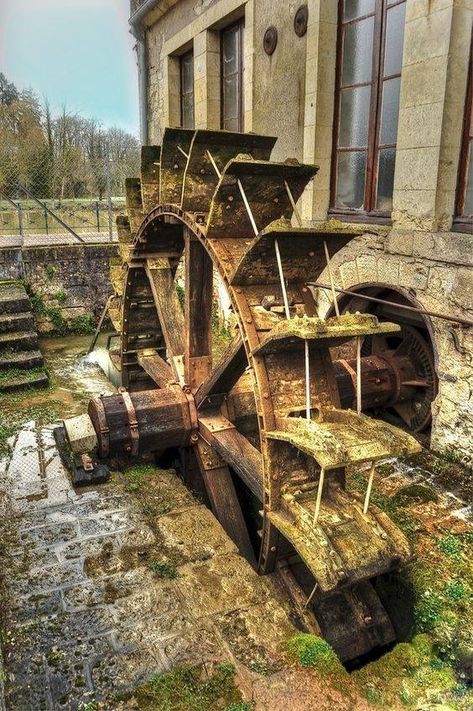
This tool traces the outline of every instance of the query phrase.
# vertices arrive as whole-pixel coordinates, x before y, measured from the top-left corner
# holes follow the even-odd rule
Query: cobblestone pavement
[[[27,423],[12,442],[12,456],[0,462],[0,531],[7,554],[5,607],[7,636],[4,652],[7,676],[6,699],[8,711],[76,710],[92,699],[110,698],[111,693],[123,691],[149,675],[171,669],[175,664],[210,662],[220,660],[232,661],[252,687],[251,670],[256,664],[280,676],[282,643],[294,631],[284,608],[275,601],[270,582],[258,577],[238,552],[210,512],[195,500],[172,472],[157,471],[152,526],[137,509],[137,498],[115,482],[96,490],[74,492],[56,449],[51,426],[37,429],[34,423]],[[164,554],[176,561],[179,576],[175,579],[162,579],[153,572],[151,562]]]

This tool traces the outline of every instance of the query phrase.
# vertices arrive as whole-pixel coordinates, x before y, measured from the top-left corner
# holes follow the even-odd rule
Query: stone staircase
[[[44,368],[44,362],[38,343],[38,336],[29,298],[24,287],[16,282],[0,282],[0,393],[17,390],[28,387],[40,387],[48,385],[48,376]]]

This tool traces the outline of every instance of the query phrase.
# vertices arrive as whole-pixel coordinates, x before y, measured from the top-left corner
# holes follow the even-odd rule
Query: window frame
[[[180,127],[184,128],[195,129],[195,103],[194,80],[194,52],[192,48],[179,55],[179,80],[180,84],[179,89],[179,101],[180,123]],[[184,84],[183,80],[184,68],[184,61],[190,57],[192,61],[192,90],[189,92],[184,92],[183,89]],[[184,126],[184,95],[192,94],[192,126]]]
[[[473,169],[473,165],[469,165],[470,142],[473,144],[473,29],[472,34],[469,57],[467,84],[463,117],[463,122],[461,138],[461,144],[457,177],[457,181],[455,201],[455,212],[453,222],[452,229],[458,231],[465,231],[465,228],[472,228],[472,216],[463,214],[466,192],[468,172]]]
[[[224,125],[225,120],[224,115],[225,108],[224,101],[224,70],[223,47],[223,35],[228,31],[238,28],[238,48],[239,54],[237,71],[239,79],[238,104],[239,102],[237,120],[238,118],[238,132],[244,132],[244,81],[243,72],[244,68],[243,57],[243,37],[245,24],[244,17],[240,17],[235,21],[226,26],[221,29],[219,34],[220,50],[220,129],[225,130]]]
[[[383,89],[384,81],[402,76],[402,65],[400,72],[384,77],[387,16],[388,10],[403,4],[407,5],[407,0],[375,0],[374,11],[345,22],[343,21],[344,7],[344,0],[338,1],[337,42],[334,117],[330,185],[330,201],[329,214],[346,221],[386,224],[391,224],[391,211],[376,209],[378,181],[378,161],[381,148],[396,148],[398,144],[379,144],[380,137]],[[336,206],[337,176],[337,159],[339,153],[353,151],[354,147],[339,148],[343,65],[344,53],[343,40],[344,28],[369,17],[374,17],[371,74],[371,82],[363,82],[359,85],[366,85],[371,87],[367,144],[366,149],[366,166],[364,192],[364,207],[360,209]],[[342,87],[359,86],[355,84]]]

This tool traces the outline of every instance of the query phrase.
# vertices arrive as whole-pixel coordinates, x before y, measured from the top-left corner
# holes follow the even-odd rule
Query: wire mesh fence
[[[30,241],[56,241],[62,237],[82,241],[116,239],[116,217],[125,212],[125,181],[127,166],[107,157],[91,160],[84,157],[69,164],[56,164],[46,158],[42,161],[36,159],[25,165],[20,160],[0,155],[0,239],[7,237],[22,237]]]

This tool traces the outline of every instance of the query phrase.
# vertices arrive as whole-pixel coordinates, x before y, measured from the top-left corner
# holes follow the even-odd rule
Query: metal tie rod
[[[465,318],[451,316],[438,312],[426,310],[403,304],[401,304],[387,300],[359,293],[352,291],[334,287],[336,292],[370,301],[395,307],[403,310],[407,310],[422,315],[430,316],[466,326],[473,327],[473,320]],[[332,286],[318,282],[309,282],[306,284],[326,290],[332,290]]]

